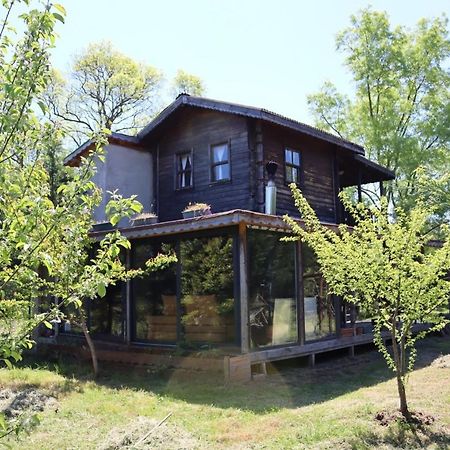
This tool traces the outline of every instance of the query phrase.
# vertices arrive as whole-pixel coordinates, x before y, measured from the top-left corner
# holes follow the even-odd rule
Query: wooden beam
[[[128,345],[131,343],[131,319],[132,315],[131,306],[131,280],[127,280],[125,287],[125,315],[126,313],[125,320],[125,339]],[[126,266],[129,270],[131,266],[131,252],[128,248],[126,251]]]
[[[240,332],[241,336],[241,352],[245,354],[249,352],[249,335],[248,312],[248,298],[249,294],[248,285],[248,268],[247,245],[247,228],[245,224],[241,223],[240,222],[239,227],[238,241],[239,239],[239,269],[240,291],[240,320],[241,328]]]

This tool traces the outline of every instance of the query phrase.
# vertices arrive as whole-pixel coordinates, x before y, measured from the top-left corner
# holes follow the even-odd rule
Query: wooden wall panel
[[[281,215],[286,213],[298,217],[298,211],[295,207],[290,190],[285,180],[284,153],[285,146],[300,151],[302,168],[300,188],[322,221],[335,222],[335,197],[333,177],[333,171],[334,149],[332,144],[273,125],[265,123],[263,127],[263,134],[264,156],[265,161],[273,160],[280,164],[276,175],[277,197],[277,214]]]
[[[235,209],[249,209],[251,205],[249,174],[250,170],[249,163],[250,159],[246,118],[234,115],[212,111],[187,108],[179,113],[162,134],[157,144],[159,151],[159,175],[158,182],[159,204],[159,221],[166,221],[183,218],[181,212],[189,202],[204,202],[210,204],[212,212],[219,212]],[[231,181],[220,183],[210,183],[210,145],[226,141],[230,143],[231,165]],[[175,155],[181,151],[193,149],[193,189],[175,191]]]

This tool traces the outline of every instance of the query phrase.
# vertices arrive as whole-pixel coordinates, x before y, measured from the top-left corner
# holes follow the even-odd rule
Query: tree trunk
[[[396,339],[397,331],[395,321],[392,326],[391,332],[393,352],[398,391],[400,403],[400,411],[406,420],[410,422],[411,416],[407,406],[406,392],[404,382],[404,376],[406,371],[404,365],[404,358],[403,358],[405,350],[404,345],[400,350],[398,343]]]
[[[406,420],[408,421],[411,419],[411,415],[408,409],[405,386],[402,378],[400,374],[397,372],[397,384],[400,402],[400,411]]]
[[[92,362],[94,374],[95,379],[98,375],[99,371],[98,364],[98,360],[96,352],[94,343],[91,337],[85,321],[82,317],[81,323],[82,329],[90,351]]]

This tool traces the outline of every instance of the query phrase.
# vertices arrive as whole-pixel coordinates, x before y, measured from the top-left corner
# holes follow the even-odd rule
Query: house
[[[297,183],[323,223],[331,227],[348,221],[337,194],[345,187],[355,186],[361,196],[361,185],[368,183],[381,183],[394,178],[394,173],[365,158],[363,147],[325,132],[266,110],[182,94],[134,137],[112,132],[107,146],[105,162],[100,164],[94,181],[106,191],[118,189],[125,197],[136,193],[145,210],[156,214],[158,223],[121,222],[120,228],[133,244],[125,259],[131,267],[139,267],[150,257],[162,251],[175,251],[179,262],[163,271],[109,289],[106,298],[92,303],[89,309],[89,324],[92,334],[103,342],[115,342],[115,349],[125,348],[129,354],[135,348],[147,348],[149,354],[180,348],[216,348],[225,362],[226,371],[231,376],[248,378],[251,366],[273,360],[315,354],[325,351],[370,342],[370,322],[362,322],[348,334],[347,327],[361,318],[334,297],[329,295],[311,250],[300,243],[279,241],[289,230],[280,216],[287,214],[299,217],[287,183]],[[184,219],[181,211],[192,202],[202,202],[211,206],[211,214]],[[88,141],[66,158],[66,165],[76,166],[94,144]],[[104,205],[95,212],[96,222],[105,222]],[[92,237],[100,236],[106,231],[94,228]]]

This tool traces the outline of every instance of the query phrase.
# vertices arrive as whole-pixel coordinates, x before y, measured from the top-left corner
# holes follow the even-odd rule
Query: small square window
[[[300,183],[301,163],[301,157],[300,152],[292,149],[286,148],[285,151],[285,178],[287,183],[291,183],[293,182],[298,184]]]
[[[227,143],[220,144],[211,146],[211,181],[215,182],[225,180],[231,180],[230,165],[230,156],[229,147]]]
[[[192,152],[184,152],[176,155],[176,188],[179,189],[189,188],[193,186],[192,158]]]

